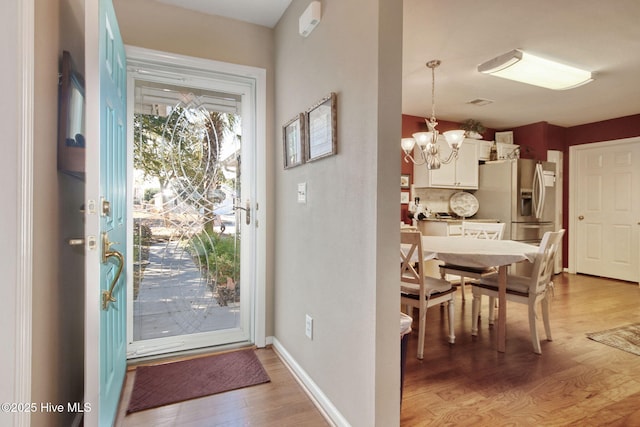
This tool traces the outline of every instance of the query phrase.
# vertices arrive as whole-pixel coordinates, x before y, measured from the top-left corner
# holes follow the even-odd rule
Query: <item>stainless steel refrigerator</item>
[[[552,162],[544,162],[528,159],[515,159],[490,162],[480,165],[479,170],[479,189],[474,193],[479,203],[479,207],[476,217],[480,218],[497,219],[506,224],[503,238],[535,244],[539,244],[545,231],[554,231],[555,201],[555,183],[556,165]]]

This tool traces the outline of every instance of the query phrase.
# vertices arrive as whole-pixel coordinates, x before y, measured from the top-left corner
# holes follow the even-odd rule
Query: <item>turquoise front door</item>
[[[127,199],[126,182],[126,55],[111,0],[86,1],[85,18],[86,31],[85,54],[87,135],[85,225],[87,242],[86,273],[87,284],[85,338],[85,403],[92,409],[85,413],[85,425],[110,426],[114,424],[126,369],[126,284],[125,275]]]

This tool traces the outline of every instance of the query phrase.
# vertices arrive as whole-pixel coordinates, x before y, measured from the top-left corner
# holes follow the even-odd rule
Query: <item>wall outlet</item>
[[[306,317],[305,328],[305,333],[308,338],[312,340],[313,338],[313,318],[309,315],[307,313]]]

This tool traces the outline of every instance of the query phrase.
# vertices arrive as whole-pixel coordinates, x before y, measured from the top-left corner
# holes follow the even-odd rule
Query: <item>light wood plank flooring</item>
[[[640,426],[640,357],[585,338],[587,333],[640,322],[640,289],[637,284],[607,280],[588,276],[563,274],[555,277],[556,290],[551,305],[552,342],[545,341],[541,318],[538,326],[542,339],[542,355],[533,354],[528,325],[526,305],[509,303],[507,313],[507,351],[501,355],[494,350],[495,331],[487,325],[488,298],[484,298],[478,338],[470,336],[471,300],[471,287],[467,286],[466,303],[462,303],[459,291],[456,300],[456,343],[450,346],[447,341],[446,311],[440,307],[427,312],[427,334],[424,359],[420,362],[416,357],[417,325],[409,341],[401,422],[401,426],[505,426]]]
[[[483,303],[479,336],[470,337],[471,287],[467,287],[467,302],[462,303],[459,293],[456,297],[456,344],[447,344],[446,310],[436,307],[429,309],[427,317],[428,328],[423,361],[416,360],[417,324],[409,341],[401,419],[401,426],[504,426],[640,426],[640,357],[587,339],[584,334],[640,321],[640,288],[635,284],[579,275],[562,274],[555,277],[556,290],[551,307],[551,322],[554,341],[546,342],[541,323],[542,355],[533,354],[529,335],[526,306],[512,303],[508,306],[506,354],[498,354],[494,348],[495,331],[486,324],[488,298]],[[206,397],[125,416],[126,403],[122,404],[117,426],[324,426],[328,425],[272,349],[258,349],[257,354],[272,379],[271,383]],[[129,373],[123,394],[122,402],[128,402],[133,376]]]

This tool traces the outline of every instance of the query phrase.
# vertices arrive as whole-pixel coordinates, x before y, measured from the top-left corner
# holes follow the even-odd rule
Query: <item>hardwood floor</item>
[[[542,342],[542,355],[534,355],[530,341],[526,305],[512,303],[507,306],[507,353],[501,354],[494,349],[495,331],[487,326],[488,298],[484,298],[478,338],[470,337],[471,291],[467,286],[466,304],[462,302],[459,294],[456,299],[456,343],[450,346],[447,341],[446,311],[441,306],[427,312],[427,334],[423,362],[416,358],[417,326],[409,339],[401,419],[401,426],[453,425],[494,426],[506,425],[521,426],[640,426],[640,357],[586,338],[585,333],[640,322],[640,290],[637,284],[607,280],[589,276],[562,274],[554,278],[556,289],[551,305],[552,342],[546,342],[541,320],[538,325]]]
[[[484,298],[478,338],[470,337],[472,287],[468,287],[466,304],[456,295],[456,344],[448,345],[446,309],[439,307],[430,308],[427,315],[428,328],[423,362],[416,358],[417,326],[409,340],[401,418],[401,426],[447,426],[640,426],[640,357],[587,339],[584,334],[640,321],[640,289],[637,284],[608,280],[587,276],[563,274],[555,277],[556,289],[551,305],[552,342],[546,342],[540,321],[542,355],[533,354],[525,305],[511,303],[508,307],[506,354],[497,353],[494,345],[495,331],[486,324],[488,298]],[[125,416],[126,406],[133,382],[133,375],[128,374],[117,422],[117,426],[329,426],[272,349],[258,349],[257,354],[271,378],[270,383],[170,405]]]

